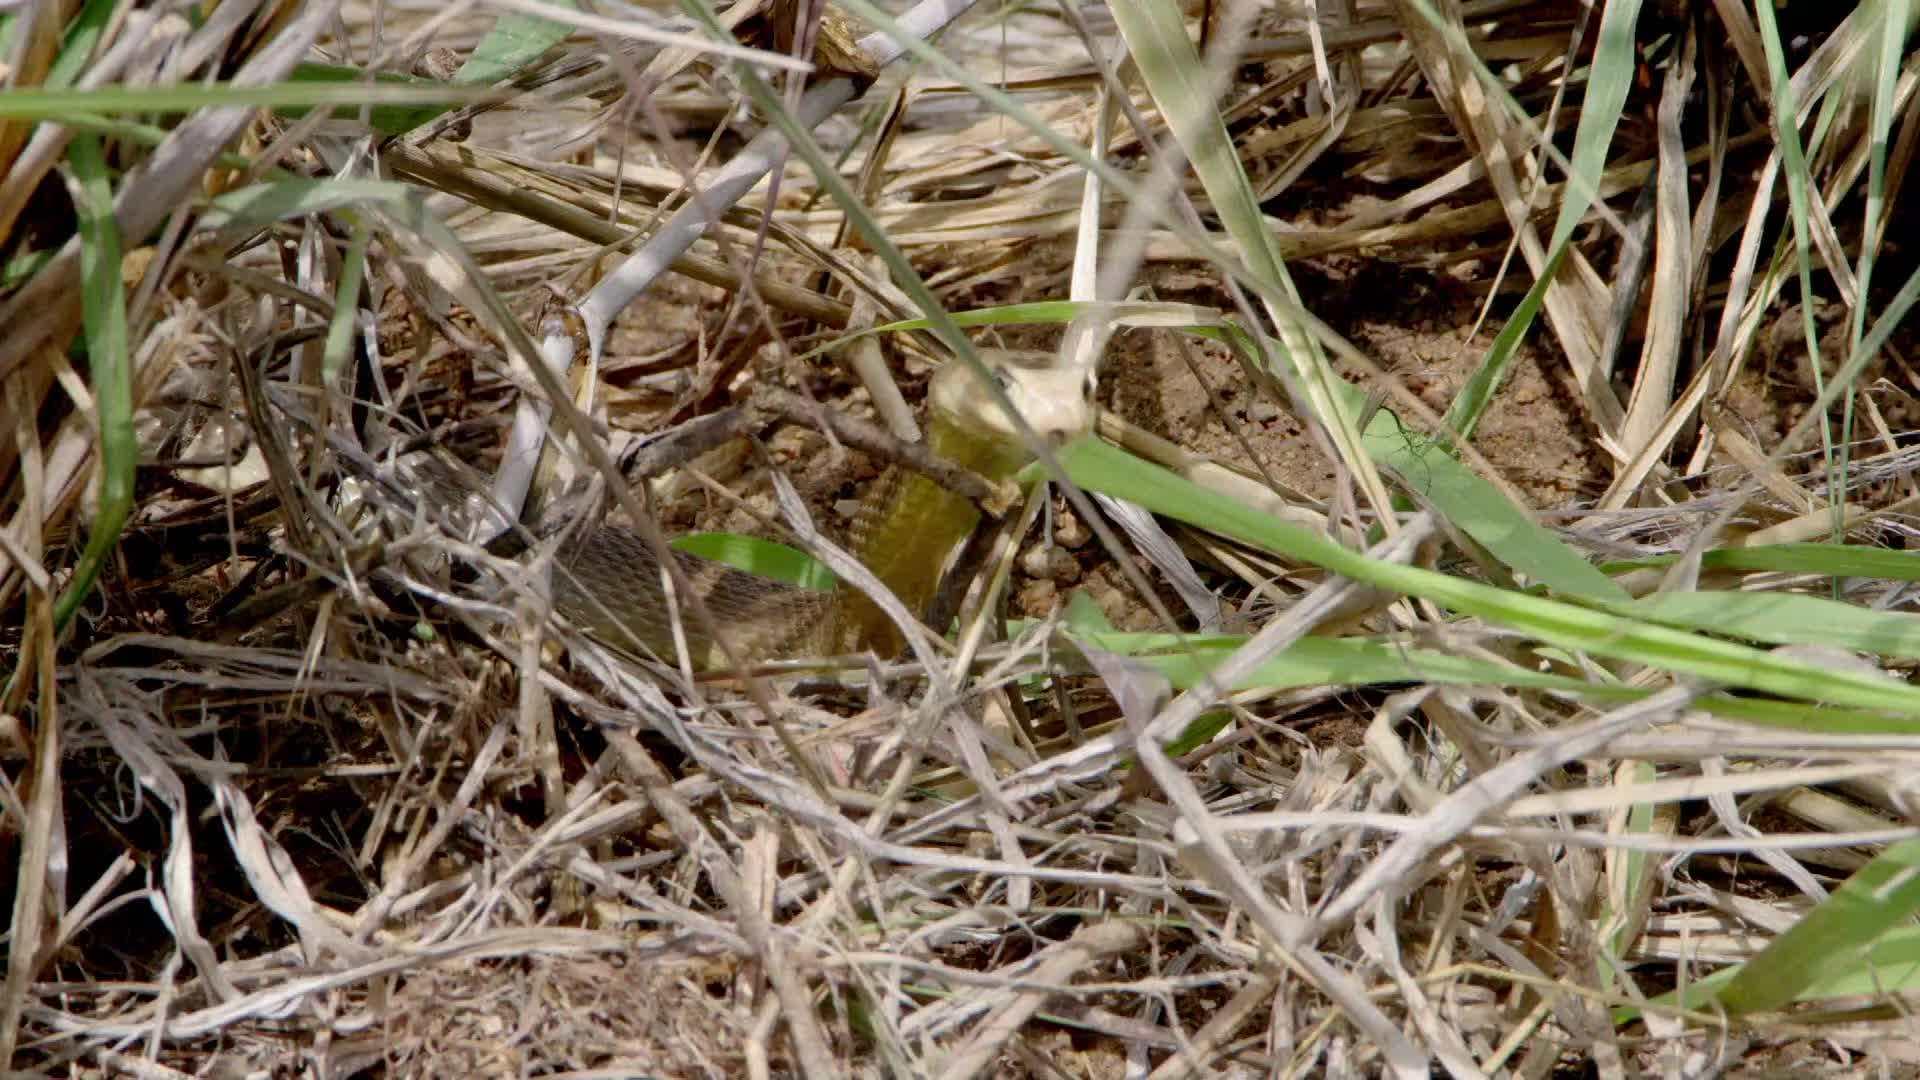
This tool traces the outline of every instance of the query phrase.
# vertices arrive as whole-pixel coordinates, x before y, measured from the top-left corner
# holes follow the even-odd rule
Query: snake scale
[[[704,670],[725,666],[726,658],[711,632],[716,627],[740,659],[747,662],[867,651],[891,657],[904,646],[899,629],[863,592],[843,586],[831,592],[804,588],[672,549],[671,554],[689,587],[697,590],[714,622],[708,625],[683,604],[679,620],[691,664]],[[605,523],[583,531],[555,554],[551,594],[555,609],[592,637],[624,651],[666,659],[678,656],[665,580],[652,546],[637,531]],[[924,617],[935,596],[947,558],[975,529],[980,515],[973,503],[918,472],[896,465],[881,477],[857,510],[847,546],[914,614]],[[948,363],[934,374],[927,393],[927,449],[992,480],[1008,478],[1031,458],[1004,411],[965,363]],[[1056,444],[1088,429],[1091,415],[1080,376],[1056,367],[1050,354],[982,350],[983,363],[1035,434]]]

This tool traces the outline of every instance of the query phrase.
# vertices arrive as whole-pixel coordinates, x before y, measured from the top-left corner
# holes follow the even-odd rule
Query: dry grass
[[[43,4],[0,14],[7,84],[131,93],[39,115],[0,94],[0,659],[0,893],[9,907],[0,1058],[33,1075],[761,1075],[1587,1075],[1911,1071],[1913,768],[1920,746],[1910,694],[1915,421],[1903,180],[1919,127],[1901,5],[1705,6],[1391,0],[1188,12],[1210,59],[1185,101],[1155,80],[1150,10],[1044,4],[974,12],[864,88],[859,3],[835,12],[806,104],[835,183],[792,153],[771,190],[747,168],[770,114],[686,15],[610,11],[411,135],[371,138],[363,116],[158,103],[157,90],[210,79],[290,88],[298,59],[446,80],[495,24],[492,8],[284,1],[260,11]],[[545,401],[572,450],[540,477],[551,492],[609,470],[639,432],[693,439],[760,380],[903,430],[929,360],[961,344],[943,316],[1018,305],[970,341],[1100,358],[1101,437],[1192,482],[1153,515],[1047,488],[1008,515],[955,636],[916,661],[827,660],[728,679],[617,656],[546,615],[535,562],[486,551],[468,519],[425,504],[403,458],[432,445],[491,473],[518,403]],[[650,487],[662,524],[792,535],[798,505],[832,535],[881,464],[804,425],[765,425],[758,440],[692,449]],[[565,384],[540,364],[563,300],[611,317],[597,378]],[[719,16],[754,53],[794,53],[792,6],[747,0]],[[1344,547],[1348,562],[1251,536],[1207,506],[1210,493]],[[1451,473],[1438,442],[1388,453],[1378,423],[1469,434]],[[1795,140],[1775,126],[1774,66],[1794,76]],[[1123,630],[1240,634],[1147,644]],[[89,223],[104,194],[120,200],[117,229]],[[358,83],[350,100],[410,105]],[[912,317],[927,328],[849,337]]]

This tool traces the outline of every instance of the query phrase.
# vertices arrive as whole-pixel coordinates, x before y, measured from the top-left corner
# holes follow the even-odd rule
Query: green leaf
[[[1369,453],[1382,465],[1392,470],[1401,483],[1430,501],[1444,517],[1508,567],[1562,595],[1601,601],[1627,601],[1628,593],[1584,557],[1513,504],[1506,495],[1460,463],[1435,442],[1402,426],[1397,416],[1383,408],[1368,422],[1363,439]],[[1360,395],[1358,390],[1343,383],[1349,407]]]
[[[1920,615],[1879,611],[1821,597],[1791,593],[1700,591],[1653,594],[1625,606],[1622,612],[1662,623],[1773,644],[1815,644],[1904,658],[1920,658]]]
[[[491,85],[513,76],[567,38],[573,29],[563,22],[517,13],[508,13],[500,17],[454,76],[454,82],[463,85]],[[572,0],[554,0],[557,6],[573,8]]]
[[[1732,1015],[1775,1010],[1793,1002],[1852,993],[1876,993],[1893,987],[1920,980],[1920,934],[1908,927],[1881,952],[1876,947],[1890,930],[1920,909],[1920,840],[1906,840],[1888,848],[1854,874],[1847,882],[1749,960],[1655,1000],[1656,1004],[1697,1009],[1712,1001]]]
[[[838,585],[837,578],[825,566],[803,552],[781,543],[739,534],[710,532],[681,535],[669,541],[670,546],[683,552],[722,563],[763,577],[817,591],[832,591]]]

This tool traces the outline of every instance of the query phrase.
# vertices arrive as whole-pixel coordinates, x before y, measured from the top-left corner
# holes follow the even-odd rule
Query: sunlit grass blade
[[[1094,440],[1081,439],[1062,452],[1061,461],[1071,479],[1083,487],[1139,503],[1151,510],[1390,591],[1430,600],[1464,615],[1478,616],[1558,646],[1752,690],[1911,717],[1920,716],[1920,689],[1880,676],[1835,669],[1544,598],[1521,594],[1415,567],[1375,561],[1293,524],[1270,518]]]
[[[1592,59],[1588,67],[1569,165],[1570,182],[1565,184],[1544,268],[1500,330],[1488,354],[1460,390],[1446,415],[1447,429],[1469,439],[1510,369],[1518,346],[1530,330],[1573,240],[1574,231],[1598,197],[1608,153],[1637,70],[1636,24],[1641,5],[1639,0],[1610,0],[1604,5]],[[1413,5],[1438,26],[1438,17],[1424,4]]]
[[[1213,73],[1202,60],[1189,37],[1179,7],[1150,0],[1115,0],[1109,7],[1148,88],[1209,197],[1213,210],[1257,277],[1279,284],[1279,294],[1261,296],[1279,341],[1278,353],[1285,359],[1306,398],[1299,406],[1313,410],[1368,502],[1381,514],[1390,512],[1391,501],[1362,442],[1354,414],[1339,407],[1334,397],[1343,383],[1316,342],[1302,333],[1288,311],[1299,306],[1299,297],[1288,276],[1281,253],[1213,97],[1217,90]],[[1257,358],[1271,364],[1271,354]]]
[[[1920,616],[1901,612],[1880,611],[1823,597],[1793,593],[1706,591],[1656,593],[1633,602],[1620,610],[1652,621],[1772,644],[1815,644],[1867,653],[1912,659],[1920,657]]]
[[[1803,543],[1713,549],[1703,553],[1699,561],[1703,571],[1729,570],[1807,573],[1838,577],[1856,577],[1894,581],[1920,581],[1920,554],[1889,549],[1824,543]],[[1671,565],[1679,556],[1658,556],[1642,559],[1616,561],[1603,564],[1602,569],[1609,573]]]
[[[1910,840],[1889,847],[1747,962],[1713,974],[1654,1001],[1656,1005],[1694,1009],[1711,1007],[1736,1015],[1776,1010],[1794,1002],[1853,994],[1895,992],[1920,985],[1920,934],[1908,928],[1882,942],[1885,934],[1920,908],[1920,840]],[[1638,1012],[1624,1010],[1617,1019],[1632,1019]]]

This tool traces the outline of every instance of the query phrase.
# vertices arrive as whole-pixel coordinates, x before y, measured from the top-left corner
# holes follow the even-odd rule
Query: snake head
[[[1051,446],[1060,446],[1091,429],[1093,421],[1090,372],[1075,365],[1064,364],[1051,352],[981,349],[978,354],[989,375],[1008,398],[1028,427]],[[995,394],[982,385],[978,371],[964,361],[954,360],[942,367],[929,383],[928,400],[930,410],[967,430],[990,435],[1006,443],[1019,444],[1022,436]]]

